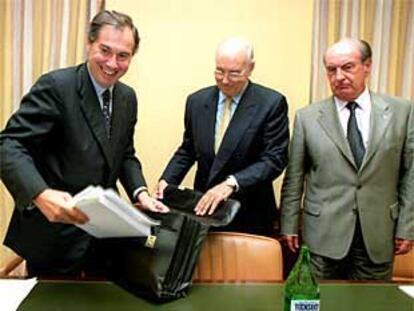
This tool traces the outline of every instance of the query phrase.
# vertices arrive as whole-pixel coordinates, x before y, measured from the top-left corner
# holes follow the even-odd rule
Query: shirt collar
[[[367,87],[366,87],[363,92],[359,95],[359,97],[354,100],[358,105],[361,110],[369,110],[371,102],[370,99],[370,95]],[[334,96],[334,100],[336,107],[338,111],[343,111],[341,110],[346,109],[347,101],[344,101]]]
[[[237,105],[238,105],[249,83],[248,80],[245,85],[241,91],[241,92],[237,94],[232,97],[232,101]],[[219,94],[219,103],[220,103],[225,101],[226,97],[222,92],[220,89]]]

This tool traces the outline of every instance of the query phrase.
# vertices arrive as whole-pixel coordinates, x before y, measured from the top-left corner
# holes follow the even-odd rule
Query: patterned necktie
[[[111,119],[110,106],[111,94],[108,88],[102,94],[103,105],[102,110],[104,118],[105,124],[106,129],[108,138],[110,137],[111,127]]]
[[[229,123],[231,118],[231,109],[232,99],[231,97],[227,97],[224,104],[224,110],[222,114],[221,119],[220,125],[216,132],[215,137],[215,152],[217,153]]]
[[[350,116],[348,121],[347,132],[347,138],[352,152],[358,169],[360,168],[365,152],[365,148],[363,142],[362,136],[358,128],[357,122],[355,114],[355,110],[358,106],[358,104],[354,102],[349,102],[346,106],[350,112]]]

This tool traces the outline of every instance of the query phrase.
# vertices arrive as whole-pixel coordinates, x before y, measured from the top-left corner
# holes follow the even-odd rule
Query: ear
[[[367,59],[363,64],[365,73],[367,76],[371,74],[372,66],[372,59],[370,58],[371,59]]]
[[[249,65],[249,76],[251,74],[254,69],[255,66],[255,62],[253,60]]]

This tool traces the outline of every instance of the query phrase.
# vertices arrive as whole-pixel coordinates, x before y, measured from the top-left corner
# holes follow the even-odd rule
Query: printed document
[[[147,236],[151,234],[151,227],[161,223],[153,219],[146,215],[124,200],[114,191],[110,189],[105,190],[99,186],[90,186],[74,196],[74,205],[87,215],[90,221],[85,224],[77,226],[98,238],[127,237],[132,237]]]

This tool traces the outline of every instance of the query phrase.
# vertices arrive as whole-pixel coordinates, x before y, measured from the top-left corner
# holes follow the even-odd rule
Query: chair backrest
[[[398,255],[394,257],[393,275],[392,280],[397,281],[409,281],[414,282],[414,249],[410,249],[412,250],[406,254],[402,255]]]
[[[193,279],[194,282],[264,282],[280,281],[283,280],[283,265],[281,245],[277,240],[267,237],[249,234],[228,232],[210,232],[204,243],[195,271]]]

